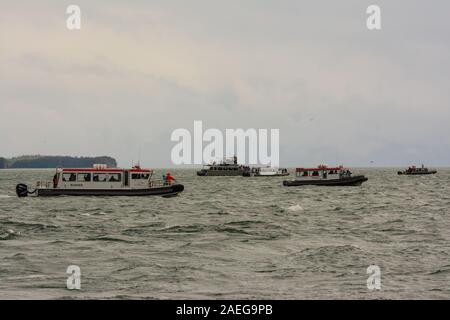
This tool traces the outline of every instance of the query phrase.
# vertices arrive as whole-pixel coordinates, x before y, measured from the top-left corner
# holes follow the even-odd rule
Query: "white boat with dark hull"
[[[35,191],[28,191],[28,187],[24,184],[18,184],[16,187],[16,192],[19,197],[24,197],[30,194],[43,197],[58,196],[64,195],[67,196],[150,196],[154,195],[168,197],[176,195],[184,190],[184,186],[176,182],[171,176],[164,182],[152,179],[153,171],[148,169],[141,169],[138,165],[130,169],[112,168],[108,168],[103,165],[95,165],[94,168],[73,168],[57,169],[52,181],[38,181]]]
[[[321,165],[316,168],[296,168],[296,180],[286,181],[288,180],[283,181],[283,186],[303,186],[308,185],[331,186],[358,186],[369,179],[363,175],[353,176],[350,170],[343,168],[342,166],[338,167],[328,167],[324,165]]]
[[[209,164],[204,166],[201,170],[197,171],[197,176],[243,176],[246,171],[247,173],[250,169],[249,167],[242,165],[237,164],[237,158],[235,155],[234,157],[217,162],[213,162]]]
[[[282,176],[286,176],[290,175],[286,168],[279,168],[273,167],[267,166],[269,167],[254,167],[252,168],[248,171],[243,174],[244,176],[249,177],[272,177]]]

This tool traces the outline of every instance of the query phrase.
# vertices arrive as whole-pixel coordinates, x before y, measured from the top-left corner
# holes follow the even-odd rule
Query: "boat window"
[[[317,171],[313,171],[312,176],[319,176],[319,172]]]
[[[308,171],[304,171],[302,175],[302,176],[307,177],[308,175]]]
[[[121,180],[121,174],[119,173],[110,173],[109,176],[109,182],[120,182]]]
[[[76,181],[76,174],[74,173],[63,173],[62,176],[62,180],[65,181]]]
[[[77,176],[77,181],[80,182],[87,182],[91,181],[91,173],[78,173]]]
[[[148,180],[150,176],[151,175],[147,173],[147,174],[132,173],[132,179],[136,180],[137,179],[143,179]]]
[[[104,173],[94,173],[93,176],[93,181],[96,182],[106,182],[106,174]]]

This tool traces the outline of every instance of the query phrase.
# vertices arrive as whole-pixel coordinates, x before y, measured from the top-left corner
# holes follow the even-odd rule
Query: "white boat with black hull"
[[[248,171],[243,174],[244,176],[251,177],[273,177],[282,176],[286,176],[290,175],[286,168],[281,168],[266,166],[268,167],[254,167],[252,168]]]
[[[228,159],[226,158],[221,161],[217,162],[215,161],[209,164],[204,166],[201,170],[197,171],[197,176],[242,176],[251,169],[247,166],[237,164],[237,157],[235,156]]]
[[[342,166],[338,167],[328,167],[324,165],[321,165],[316,168],[296,168],[296,179],[289,181],[283,181],[283,186],[301,186],[308,185],[331,186],[358,186],[369,179],[363,175],[353,176],[350,170],[343,168]]]
[[[94,168],[59,168],[57,169],[52,181],[38,181],[34,191],[29,191],[25,184],[18,184],[16,187],[16,192],[19,197],[24,197],[30,194],[44,197],[65,195],[66,196],[150,196],[155,195],[167,197],[174,196],[183,191],[185,187],[177,182],[169,173],[164,181],[152,179],[153,170],[147,169],[141,169],[138,165],[130,169],[114,168],[109,168],[104,165],[94,165]]]

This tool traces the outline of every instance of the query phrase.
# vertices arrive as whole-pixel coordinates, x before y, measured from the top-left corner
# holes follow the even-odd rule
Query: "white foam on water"
[[[293,205],[287,208],[287,210],[294,212],[304,211],[304,208],[298,204],[294,205]]]
[[[8,195],[0,195],[0,199],[5,198],[12,198],[12,196]]]
[[[7,234],[11,235],[15,235],[20,236],[21,234],[21,232],[17,232],[11,229],[8,229],[7,232]]]

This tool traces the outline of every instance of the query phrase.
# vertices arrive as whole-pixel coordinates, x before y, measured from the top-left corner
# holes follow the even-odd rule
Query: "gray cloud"
[[[180,127],[192,129],[194,120],[203,120],[205,127],[226,128],[279,128],[281,137],[281,165],[311,165],[320,162],[354,165],[401,165],[424,162],[434,165],[449,165],[450,131],[449,127],[450,23],[447,18],[450,7],[449,1],[436,1],[431,4],[420,1],[376,1],[382,8],[383,30],[370,33],[365,27],[367,1],[205,1],[137,1],[132,4],[122,1],[77,1],[82,10],[82,31],[67,31],[65,25],[67,3],[50,1],[5,1],[2,7],[4,17],[0,23],[0,136],[0,153],[4,156],[35,153],[48,154],[113,155],[125,166],[136,160],[141,148],[141,162],[148,166],[162,167],[170,165],[171,131]]]

